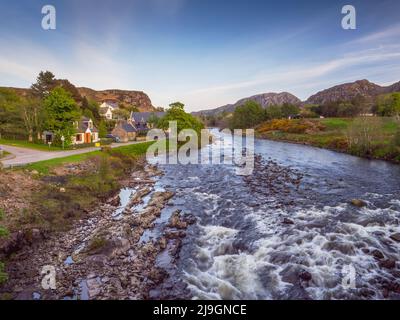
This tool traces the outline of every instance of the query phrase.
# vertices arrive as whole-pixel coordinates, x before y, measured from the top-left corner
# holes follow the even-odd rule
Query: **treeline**
[[[369,100],[359,95],[349,101],[345,101],[331,102],[319,105],[304,105],[301,107],[291,104],[273,105],[263,108],[256,102],[251,100],[236,108],[233,113],[226,112],[215,115],[204,115],[201,117],[207,126],[225,128],[225,127],[234,128],[252,128],[265,121],[278,119],[299,118],[318,118],[322,117],[327,118],[336,117],[347,118],[356,117],[362,115],[373,115],[389,117],[400,117],[400,93],[392,93],[390,94],[378,96],[374,101]]]
[[[55,143],[60,142],[61,136],[65,136],[67,146],[74,132],[73,122],[79,120],[82,115],[91,118],[100,129],[107,130],[101,122],[98,103],[94,101],[89,101],[86,97],[82,97],[76,87],[67,80],[63,79],[56,79],[53,73],[46,71],[39,74],[35,82],[28,91],[21,94],[12,89],[4,88],[0,88],[0,138],[16,139],[27,140],[31,142],[41,142],[42,134],[45,131],[51,131],[55,133]]]
[[[243,105],[236,108],[228,122],[230,128],[234,129],[247,128],[251,128],[265,121],[275,119],[279,119],[292,117],[298,117],[300,113],[300,108],[297,106],[291,104],[275,105],[270,106],[264,109],[257,102],[249,100]]]

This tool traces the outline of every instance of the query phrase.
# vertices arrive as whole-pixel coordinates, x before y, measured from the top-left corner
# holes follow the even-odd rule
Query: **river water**
[[[253,174],[247,177],[237,176],[234,165],[162,165],[165,174],[158,183],[160,187],[177,192],[168,211],[179,209],[198,218],[197,222],[188,228],[176,266],[170,273],[171,280],[183,282],[185,286],[172,286],[169,298],[189,297],[196,299],[400,299],[400,243],[389,237],[400,231],[400,166],[380,161],[372,161],[313,147],[255,139],[256,167]],[[365,200],[366,206],[360,208],[349,203],[353,199]],[[224,135],[214,131],[218,141],[206,148],[211,149],[217,147]],[[381,262],[396,261],[396,265],[384,266]]]

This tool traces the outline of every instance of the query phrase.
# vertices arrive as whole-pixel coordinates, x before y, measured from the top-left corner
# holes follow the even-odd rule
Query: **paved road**
[[[13,155],[13,158],[8,157],[1,161],[5,167],[19,166],[37,162],[56,158],[60,158],[73,155],[88,153],[94,151],[100,150],[100,147],[93,147],[81,149],[74,150],[60,151],[43,151],[26,148],[4,145],[0,145],[1,148]],[[135,141],[135,142],[112,144],[111,147],[114,148],[129,145],[140,143]]]

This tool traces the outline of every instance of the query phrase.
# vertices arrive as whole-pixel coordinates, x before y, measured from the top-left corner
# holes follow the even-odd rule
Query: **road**
[[[100,150],[100,147],[93,147],[81,149],[74,150],[60,151],[43,151],[26,148],[4,145],[0,145],[2,149],[12,154],[12,157],[8,156],[3,160],[0,160],[5,168],[11,167],[25,165],[41,161],[46,160],[65,157],[74,155],[87,153]],[[114,143],[110,145],[112,149],[113,148],[140,143],[143,141],[136,142],[120,143]]]

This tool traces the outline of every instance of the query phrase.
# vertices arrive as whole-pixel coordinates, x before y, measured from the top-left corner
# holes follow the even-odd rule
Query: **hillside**
[[[89,88],[81,87],[77,88],[81,96],[88,98],[86,99],[94,100],[100,103],[105,100],[109,100],[128,105],[132,105],[138,107],[140,112],[147,112],[155,110],[149,97],[147,94],[141,91],[122,90],[114,89],[98,91]]]
[[[123,103],[126,105],[132,105],[138,107],[139,111],[144,112],[154,111],[155,110],[149,97],[147,94],[141,91],[119,90],[115,89],[99,91],[94,90],[89,88],[81,87],[76,87],[71,84],[65,80],[56,80],[61,83],[59,84],[64,87],[68,84],[68,90],[74,92],[73,96],[77,102],[81,102],[82,98],[85,97],[90,100],[94,100],[100,104],[105,100],[109,100],[114,101],[117,103]],[[7,87],[7,89],[11,89],[15,91],[18,95],[25,96],[30,93],[31,89],[27,88],[23,88]]]
[[[268,106],[275,105],[281,105],[287,103],[289,104],[300,105],[302,101],[295,96],[291,94],[286,92],[280,93],[265,93],[256,95],[238,100],[235,104],[229,104],[215,109],[199,111],[193,114],[213,115],[218,114],[224,112],[232,112],[239,106],[243,104],[248,101],[254,101],[261,105],[263,108],[267,108]]]

